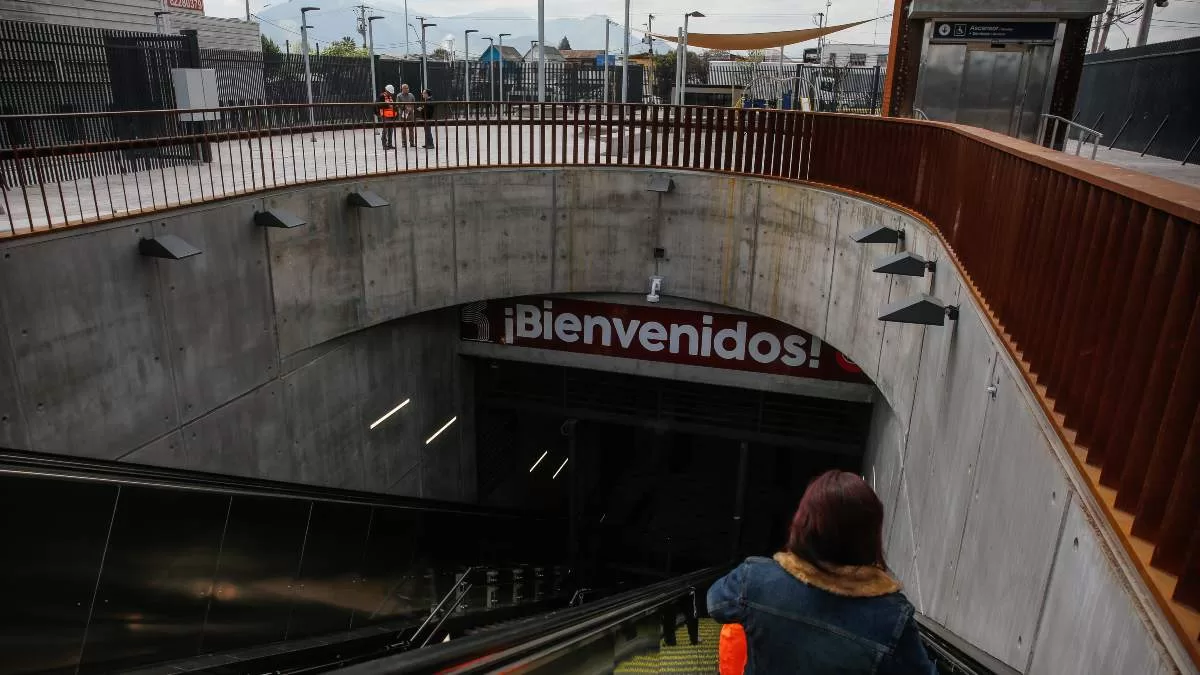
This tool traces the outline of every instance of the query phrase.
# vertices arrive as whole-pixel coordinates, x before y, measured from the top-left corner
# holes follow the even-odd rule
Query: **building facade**
[[[257,22],[205,16],[203,0],[0,0],[0,20],[32,22],[113,30],[175,34],[182,30],[196,30],[201,48],[257,51],[261,49],[259,26]]]

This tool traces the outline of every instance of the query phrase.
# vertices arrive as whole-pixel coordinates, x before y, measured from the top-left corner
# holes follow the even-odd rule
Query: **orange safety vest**
[[[384,101],[385,105],[380,106],[380,116],[386,119],[389,119],[397,117],[397,111],[394,105],[391,105],[394,101],[391,95],[384,93]]]
[[[739,624],[734,623],[722,625],[719,640],[719,675],[743,675],[748,659],[748,650],[746,637],[743,627]]]

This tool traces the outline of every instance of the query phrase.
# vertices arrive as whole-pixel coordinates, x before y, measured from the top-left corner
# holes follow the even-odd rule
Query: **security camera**
[[[660,294],[662,287],[663,277],[659,276],[650,276],[650,290],[646,297],[647,302],[658,303],[660,300]]]

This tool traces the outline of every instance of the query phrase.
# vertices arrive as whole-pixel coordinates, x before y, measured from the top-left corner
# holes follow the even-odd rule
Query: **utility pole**
[[[426,28],[438,25],[434,23],[427,23],[424,17],[417,17],[421,25],[420,41],[421,45],[421,75],[422,79],[421,86],[422,90],[428,88],[427,67]]]
[[[1136,46],[1143,46],[1147,43],[1151,24],[1154,7],[1160,0],[1144,0],[1143,10],[1136,43]]]
[[[1093,35],[1092,53],[1097,53],[1105,48],[1109,31],[1115,19],[1115,15],[1118,4],[1118,0],[1111,0],[1107,12],[1100,17],[1099,30]]]
[[[504,64],[503,41],[505,37],[510,37],[511,33],[501,33],[499,36],[499,51],[498,55],[499,61],[499,94],[501,102],[505,100],[505,96],[503,87],[504,83],[503,62]]]
[[[245,5],[245,20],[249,23],[251,19],[250,0],[246,0]]]
[[[363,5],[354,6],[357,14],[357,31],[360,35],[363,41],[363,47],[364,49],[368,48],[368,31],[366,19],[367,6]]]
[[[649,52],[649,69],[645,76],[655,83],[650,91],[656,91],[657,84],[654,78],[654,71],[655,57],[653,45],[653,39],[652,24],[655,17],[653,14],[648,14],[647,29],[647,41]]]
[[[306,15],[311,11],[318,11],[319,7],[302,7],[301,12],[302,19],[301,32],[302,43],[301,46],[304,64],[307,95],[308,108],[310,127],[315,126],[315,117],[313,107],[313,94],[312,81],[307,32],[309,28]],[[315,142],[315,135],[311,140]]]

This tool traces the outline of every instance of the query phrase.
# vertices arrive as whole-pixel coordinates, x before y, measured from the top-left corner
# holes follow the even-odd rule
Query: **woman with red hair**
[[[749,647],[745,675],[789,673],[856,675],[913,673],[931,675],[936,672],[919,639],[911,604],[900,591],[901,585],[886,569],[882,543],[883,506],[873,490],[856,474],[832,470],[816,478],[804,493],[791,525],[787,545],[771,559],[752,557],[714,584],[708,594],[709,613],[717,622],[742,624]]]

